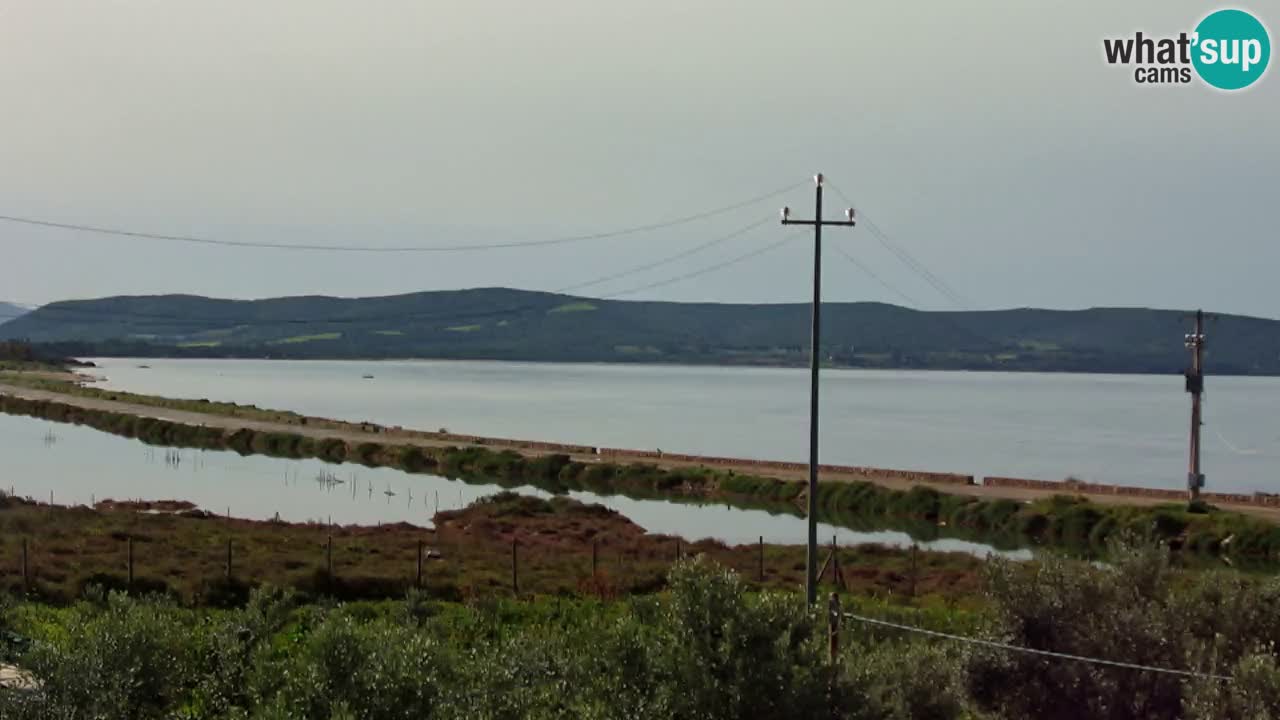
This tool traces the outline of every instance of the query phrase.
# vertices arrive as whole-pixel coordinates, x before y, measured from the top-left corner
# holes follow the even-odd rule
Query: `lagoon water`
[[[436,361],[381,361],[149,360],[105,359],[90,373],[106,377],[105,387],[177,397],[228,400],[328,417],[495,436],[766,459],[804,461],[807,457],[808,374],[806,370],[786,369]],[[1157,487],[1185,487],[1189,401],[1179,376],[1147,376],[832,370],[823,372],[822,398],[822,461],[892,468],[1057,479],[1073,476],[1093,481]],[[1209,377],[1207,381],[1203,460],[1209,490],[1280,492],[1280,378]]]
[[[188,500],[207,511],[257,519],[279,518],[289,521],[313,521],[370,525],[386,522],[404,522],[429,527],[436,510],[457,509],[481,497],[502,491],[497,485],[471,484],[430,475],[410,474],[394,469],[255,456],[243,457],[233,452],[154,447],[84,427],[0,414],[0,453],[5,470],[0,479],[0,489],[23,496],[64,505],[87,505],[102,499]],[[576,492],[570,495],[579,501],[611,507],[651,532],[682,536],[688,539],[714,538],[733,544],[754,543],[761,537],[769,543],[803,544],[806,522],[800,517],[714,505],[687,504]],[[835,536],[841,545],[878,544],[906,546],[913,542],[907,534],[894,531],[862,532],[821,524],[819,533],[824,542]],[[990,546],[953,539],[941,539],[919,544],[925,548],[984,555],[992,551]],[[549,498],[550,493],[530,487],[515,488],[515,492]],[[1003,553],[1015,558],[1029,557],[1027,550]]]

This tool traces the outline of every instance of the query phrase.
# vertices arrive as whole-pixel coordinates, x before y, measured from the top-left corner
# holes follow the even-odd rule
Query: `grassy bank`
[[[766,720],[797,718],[976,720],[1108,718],[1112,720],[1251,720],[1280,717],[1280,611],[1275,586],[1226,571],[1190,576],[1172,567],[1167,553],[1157,548],[1118,548],[1109,567],[1056,559],[1028,565],[992,562],[983,571],[983,608],[915,608],[844,595],[840,607],[857,615],[1004,645],[1131,664],[1127,668],[1026,653],[868,625],[846,615],[833,633],[825,605],[809,611],[798,592],[756,591],[743,577],[703,558],[679,563],[664,579],[662,593],[617,602],[583,598],[477,599],[464,603],[441,601],[413,592],[395,601],[309,604],[289,593],[263,587],[236,609],[187,609],[168,601],[92,591],[72,607],[0,603],[0,653],[30,673],[34,689],[0,691],[0,716],[10,720],[101,718],[272,719],[520,718]],[[1191,672],[1188,677],[1144,668]]]
[[[703,467],[668,469],[642,463],[578,462],[563,454],[532,456],[478,446],[436,447],[315,437],[291,432],[263,432],[245,428],[233,431],[79,407],[65,403],[0,396],[0,412],[79,424],[153,444],[223,450],[290,458],[312,457],[335,463],[350,462],[506,485],[533,485],[554,492],[581,490],[643,498],[710,500],[798,513],[804,490],[803,483]],[[1031,503],[949,494],[921,485],[904,492],[865,482],[824,483],[819,501],[823,520],[851,527],[877,526],[903,529],[924,540],[946,535],[985,541],[1005,546],[1035,545],[1058,547],[1085,554],[1103,549],[1111,536],[1122,531],[1189,551],[1271,561],[1280,553],[1280,527],[1266,521],[1205,506],[1191,508],[1178,504],[1140,507],[1096,504],[1077,497],[1059,496]]]

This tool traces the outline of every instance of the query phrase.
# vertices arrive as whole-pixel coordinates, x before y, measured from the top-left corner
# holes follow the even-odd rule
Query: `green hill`
[[[807,362],[810,308],[805,304],[727,304],[615,301],[497,288],[352,299],[314,296],[243,301],[187,296],[120,297],[52,303],[0,327],[0,339],[28,339],[73,355],[319,358],[456,358],[555,361],[664,362],[776,365],[800,365]],[[1186,364],[1183,336],[1190,326],[1182,311],[1124,308],[1059,311],[1028,309],[962,312],[927,312],[878,303],[831,303],[824,305],[824,354],[829,364],[860,367],[1079,371],[1092,372],[1179,372]],[[1222,314],[1210,323],[1206,369],[1219,374],[1280,374],[1280,321]]]

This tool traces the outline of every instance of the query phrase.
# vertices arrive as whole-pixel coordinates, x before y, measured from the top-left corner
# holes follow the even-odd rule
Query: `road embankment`
[[[333,462],[352,462],[512,485],[531,484],[553,491],[581,490],[638,497],[693,498],[797,512],[805,498],[804,464],[684,455],[427,432],[318,418],[246,406],[207,403],[210,412],[197,411],[206,401],[183,401],[80,388],[71,392],[0,383],[0,411],[83,425],[153,444],[205,448],[294,458],[314,457]],[[855,526],[898,527],[922,534],[960,535],[977,539],[1002,539],[1007,545],[1032,544],[1099,547],[1115,532],[1152,536],[1198,550],[1270,557],[1280,553],[1280,507],[1252,503],[1248,497],[1223,497],[1220,510],[1190,512],[1176,497],[1159,493],[1124,495],[1105,487],[999,478],[982,485],[971,476],[824,465],[819,501],[824,520]]]

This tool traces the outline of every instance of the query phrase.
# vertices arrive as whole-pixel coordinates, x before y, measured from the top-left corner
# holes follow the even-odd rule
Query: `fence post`
[[[22,541],[22,554],[21,556],[22,574],[24,595],[30,593],[29,567],[28,562],[28,540],[24,537]]]
[[[127,588],[132,593],[134,582],[134,562],[133,539],[131,535],[127,539],[127,571],[128,575]]]
[[[758,558],[759,570],[758,574],[760,582],[764,582],[765,578],[765,556],[764,558],[765,550],[763,540],[763,536],[759,536],[759,549]]]
[[[828,619],[829,641],[829,661],[834,665],[837,661],[839,653],[839,634],[841,617],[839,597],[836,592],[832,592],[829,597]]]
[[[831,544],[832,566],[832,581],[838,589],[843,589],[844,585],[842,573],[840,567],[838,553],[838,549],[835,535],[833,535]]]
[[[519,596],[518,573],[518,541],[514,536],[512,539],[511,552],[512,563],[511,567],[512,577],[511,576],[513,594]]]
[[[918,545],[913,543],[911,547],[910,562],[910,596],[913,600],[916,596],[918,571],[917,559],[918,553]]]
[[[326,581],[331,591],[333,582],[332,542],[332,534],[327,535],[326,550]]]
[[[597,580],[598,554],[598,540],[593,538],[592,543],[591,566],[591,573],[593,581]]]
[[[675,543],[675,558],[678,563],[682,557],[681,548],[681,539],[677,536]]]
[[[422,588],[423,551],[423,541],[419,538],[417,542],[416,572],[415,587]]]
[[[232,563],[233,557],[232,542],[231,538],[227,538],[226,553],[225,578],[229,583],[232,577]]]

